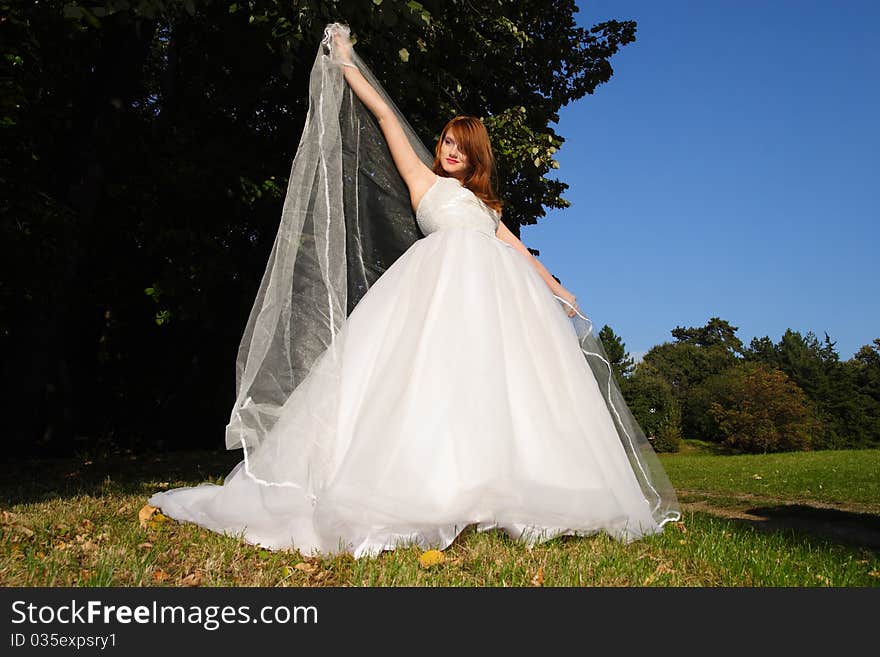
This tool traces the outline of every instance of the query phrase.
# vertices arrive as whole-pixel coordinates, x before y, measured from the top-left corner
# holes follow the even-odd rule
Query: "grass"
[[[880,514],[880,450],[841,450],[837,451],[799,452],[759,455],[742,455],[720,456],[697,453],[674,455],[661,455],[664,467],[678,490],[780,499],[792,502],[802,502],[838,505]]]
[[[239,453],[186,453],[157,456],[121,455],[3,465],[0,491],[3,542],[0,546],[0,584],[10,586],[532,586],[880,586],[880,551],[871,545],[829,533],[809,531],[797,523],[762,522],[753,512],[763,509],[811,508],[823,513],[846,513],[848,521],[870,528],[880,512],[875,479],[880,450],[740,457],[687,454],[661,457],[685,504],[684,522],[668,525],[664,533],[624,545],[602,534],[587,538],[561,537],[530,550],[501,533],[467,531],[444,552],[445,562],[425,569],[419,565],[420,550],[412,546],[385,553],[376,558],[356,560],[346,555],[323,559],[305,558],[296,551],[272,552],[186,524],[154,518],[142,529],[137,514],[149,495],[159,489],[222,480]],[[834,510],[810,505],[834,503]]]

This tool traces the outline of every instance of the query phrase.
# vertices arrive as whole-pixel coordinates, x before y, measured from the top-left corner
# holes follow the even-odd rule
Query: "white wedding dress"
[[[471,523],[479,530],[497,528],[530,545],[563,534],[589,535],[603,530],[625,542],[661,530],[640,487],[594,375],[583,357],[570,319],[529,260],[494,235],[501,218],[454,178],[438,177],[420,201],[415,218],[426,237],[419,239],[373,284],[348,317],[337,340],[284,405],[278,420],[261,444],[227,476],[222,486],[209,484],[157,493],[148,500],[167,515],[273,549],[296,548],[305,555],[346,550],[361,558],[406,543],[443,549]],[[325,398],[338,398],[338,407],[321,405]],[[308,489],[284,481],[310,481]],[[270,482],[252,473],[274,473]]]

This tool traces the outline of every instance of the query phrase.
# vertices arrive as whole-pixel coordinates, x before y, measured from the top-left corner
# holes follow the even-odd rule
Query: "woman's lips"
[[[448,162],[453,164],[458,162],[459,161],[452,158],[446,158]]]

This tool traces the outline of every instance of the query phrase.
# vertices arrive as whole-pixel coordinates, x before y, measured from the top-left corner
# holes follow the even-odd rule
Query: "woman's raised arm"
[[[351,61],[350,52],[350,43],[337,33],[334,37],[334,43],[338,51],[346,81],[358,97],[377,119],[384,135],[396,167],[409,190],[413,207],[417,206],[422,195],[434,182],[435,174],[416,154],[404,132],[395,114]]]

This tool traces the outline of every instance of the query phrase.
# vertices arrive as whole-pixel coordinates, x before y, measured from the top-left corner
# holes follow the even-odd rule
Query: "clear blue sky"
[[[635,356],[669,339],[674,326],[701,326],[714,315],[730,321],[744,343],[766,334],[776,343],[786,328],[831,335],[843,360],[880,335],[878,242],[880,179],[880,1],[705,1],[580,1],[577,19],[584,28],[610,18],[638,22],[637,40],[613,57],[614,77],[591,95],[562,108],[557,132],[567,139],[557,155],[571,208],[551,211],[535,226],[524,227],[521,238],[529,247],[541,249],[539,259],[577,296],[580,307],[599,327],[609,323]]]

